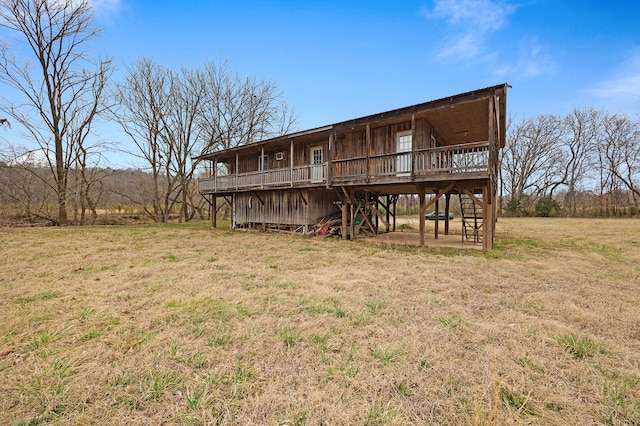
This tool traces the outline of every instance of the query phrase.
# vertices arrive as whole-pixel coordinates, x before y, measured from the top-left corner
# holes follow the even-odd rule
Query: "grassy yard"
[[[162,226],[0,229],[0,424],[167,424],[309,425],[504,424],[589,424],[640,425],[640,220],[503,219],[498,222],[496,250],[425,249],[209,229],[206,224]]]

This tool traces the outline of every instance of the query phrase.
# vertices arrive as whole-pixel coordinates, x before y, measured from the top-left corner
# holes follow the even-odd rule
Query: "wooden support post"
[[[411,119],[411,152],[410,156],[411,160],[411,176],[413,177],[414,175],[414,171],[416,143],[415,133],[415,122],[416,124],[415,118],[415,114],[412,114]]]
[[[343,240],[347,240],[348,236],[348,208],[349,204],[343,202],[340,206],[341,212],[341,237]]]
[[[490,182],[483,187],[483,237],[482,235],[483,243],[483,249],[488,250],[492,250],[493,248],[495,229],[495,219],[493,202],[496,201],[488,193],[492,191]]]
[[[217,226],[217,198],[215,194],[213,194],[212,193],[210,206],[211,210],[211,227],[215,229]]]
[[[326,188],[329,189],[332,183],[333,169],[333,159],[334,131],[331,131],[328,142],[327,162],[326,179]]]
[[[489,121],[488,125],[489,159],[489,176],[483,188],[483,249],[492,250],[494,241],[495,233],[496,212],[494,206],[496,204],[496,186],[498,170],[498,159],[499,137],[496,136],[496,128],[499,120],[497,104],[494,97],[489,98]]]
[[[376,201],[372,208],[375,213],[375,223],[376,233],[379,233],[379,207],[378,209],[379,203],[379,194],[377,194],[376,197]]]
[[[417,184],[418,189],[419,205],[420,205],[419,212],[420,210],[419,221],[419,246],[423,247],[425,243],[425,213],[426,209],[425,198],[425,191],[423,185]]]
[[[366,142],[366,182],[370,182],[371,172],[370,160],[371,140],[371,132],[370,125],[368,122],[366,125],[366,136],[365,134]]]
[[[449,235],[449,225],[450,220],[449,216],[450,212],[450,203],[451,195],[452,194],[449,193],[445,194],[445,235]]]
[[[439,236],[439,198],[437,198],[435,202],[435,213],[434,232],[434,238],[437,240]]]
[[[235,215],[236,197],[236,193],[232,194],[231,203],[231,211],[230,215],[231,217],[230,226],[231,230],[236,228],[235,218],[236,219]]]
[[[214,180],[214,192],[217,192],[217,157],[214,157],[213,163],[212,164],[213,168],[212,173]]]
[[[390,215],[391,203],[391,199],[389,195],[387,195],[386,198],[386,232],[389,232],[390,228]]]
[[[355,218],[356,214],[355,213],[355,206],[352,204],[350,204],[350,230],[351,240],[355,240],[355,228],[356,230]]]
[[[294,142],[292,138],[290,141],[290,179],[291,183],[290,184],[292,188],[294,185],[294,174],[293,170],[294,164]]]
[[[261,184],[261,188],[264,188],[264,172],[265,168],[264,157],[264,144],[261,148],[261,157],[259,162],[260,166],[260,172]]]
[[[482,199],[482,225],[483,223],[482,230],[482,235],[483,249],[487,249],[487,241],[489,226],[489,217],[491,216],[488,212],[488,205],[487,194],[488,190],[487,185],[484,185],[482,190],[483,194]]]
[[[396,232],[396,219],[397,205],[398,197],[394,197],[393,204],[393,224],[392,228],[393,232]]]

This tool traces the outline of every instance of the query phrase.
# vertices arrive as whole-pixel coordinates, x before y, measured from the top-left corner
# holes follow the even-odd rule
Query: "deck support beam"
[[[435,205],[435,209],[436,215],[435,213],[434,230],[434,239],[438,241],[439,233],[439,201],[439,197],[436,196]]]
[[[425,200],[426,198],[424,185],[418,184],[417,186],[419,202],[419,246],[423,247],[425,243],[425,218],[424,213],[426,210]]]
[[[347,226],[348,220],[348,213],[347,208],[348,210],[349,205],[345,203],[340,204],[341,214],[341,237],[343,240],[347,240],[348,232]]]
[[[215,194],[211,194],[211,201],[210,205],[211,211],[211,227],[215,229],[217,226],[217,198]]]
[[[445,197],[445,235],[449,235],[449,228],[450,220],[449,216],[450,212],[450,204],[451,194],[446,192]]]

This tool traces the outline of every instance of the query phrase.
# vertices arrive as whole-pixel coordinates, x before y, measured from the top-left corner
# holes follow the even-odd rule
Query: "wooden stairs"
[[[460,193],[460,202],[462,225],[462,241],[465,242],[471,241],[474,243],[482,243],[482,237],[483,215],[482,209],[483,207],[482,199],[482,195],[474,195],[466,192],[464,193]]]

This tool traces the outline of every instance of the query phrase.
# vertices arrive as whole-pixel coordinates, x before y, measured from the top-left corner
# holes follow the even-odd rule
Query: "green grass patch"
[[[390,364],[398,362],[400,359],[402,352],[400,349],[394,347],[386,346],[379,346],[372,349],[372,356],[386,364]]]
[[[464,324],[464,323],[461,317],[455,316],[453,317],[438,317],[437,319],[439,323],[446,327],[453,329],[457,329],[461,328]]]
[[[566,351],[570,353],[575,357],[579,359],[583,359],[593,357],[598,354],[602,354],[606,352],[604,347],[587,337],[579,337],[573,334],[564,334],[557,337],[556,341],[563,346]]]
[[[62,294],[57,291],[45,291],[43,292],[26,296],[18,297],[14,299],[15,303],[19,304],[24,306],[39,300],[43,301],[53,299],[58,297]]]

